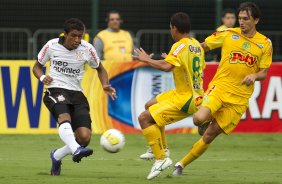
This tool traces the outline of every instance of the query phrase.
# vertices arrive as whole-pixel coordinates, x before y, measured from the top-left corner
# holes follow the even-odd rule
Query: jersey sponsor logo
[[[251,44],[248,42],[244,42],[242,46],[243,49],[248,50],[251,48]]]
[[[231,56],[229,62],[229,63],[233,64],[237,64],[237,63],[241,64],[245,64],[249,67],[253,67],[257,62],[258,58],[257,56],[253,55],[250,53],[243,53],[239,51],[233,51],[235,52],[231,52]]]
[[[195,46],[189,45],[189,48],[190,52],[199,53],[201,53],[201,48],[197,46]]]
[[[232,34],[231,38],[234,40],[238,40],[240,37],[240,36],[236,34]]]
[[[40,58],[37,59],[39,60],[37,61],[42,62],[46,54],[49,47],[49,45],[46,45],[43,50]]]
[[[68,66],[68,62],[61,61],[57,60],[52,60],[51,62],[51,66],[53,66],[53,70],[54,69],[58,72],[62,73],[67,74],[70,76],[74,77],[79,76],[80,72],[80,69],[74,69],[70,67],[66,67]]]
[[[181,44],[176,48],[172,54],[172,55],[176,57],[181,50],[185,47],[185,44],[183,43]]]

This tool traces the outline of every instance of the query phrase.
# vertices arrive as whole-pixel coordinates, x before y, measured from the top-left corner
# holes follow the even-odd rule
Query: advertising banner
[[[97,75],[96,71],[86,66],[86,70],[82,84],[84,92],[89,102],[93,133],[101,133],[110,128],[116,128],[125,133],[136,133],[140,132],[140,127],[138,121],[138,116],[144,109],[145,103],[160,93],[174,88],[173,78],[172,74],[159,71],[146,66],[140,62],[118,62],[114,63],[106,61],[102,63],[108,72],[111,85],[117,89],[118,100],[113,101],[107,97],[103,91]],[[35,61],[10,61],[0,61],[0,134],[6,133],[15,134],[21,133],[26,134],[44,134],[57,133],[57,125],[42,101],[45,86],[34,77],[32,73],[32,68]],[[262,82],[256,82],[254,92],[249,104],[249,108],[234,132],[282,132],[282,63],[274,63],[269,70],[267,79]],[[196,131],[192,121],[191,116],[181,121],[167,126],[167,131],[174,133],[192,133]],[[206,89],[209,82],[215,74],[217,67],[217,63],[207,63],[207,67],[204,74],[204,85]],[[48,66],[43,70],[48,72]]]

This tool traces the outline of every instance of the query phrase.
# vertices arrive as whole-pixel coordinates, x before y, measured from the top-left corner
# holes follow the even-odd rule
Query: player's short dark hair
[[[236,15],[236,13],[234,9],[228,8],[226,9],[224,9],[222,13],[222,18],[226,16],[226,14],[232,14]]]
[[[64,24],[64,30],[67,34],[68,33],[72,30],[84,31],[85,30],[85,26],[83,22],[80,20],[76,18],[71,18],[67,20],[66,20]]]
[[[108,22],[110,18],[110,15],[113,14],[118,14],[120,17],[120,19],[122,19],[121,16],[121,13],[118,11],[116,10],[112,10],[107,13],[106,22]]]
[[[189,33],[191,28],[191,26],[190,19],[188,14],[182,12],[178,12],[171,16],[171,21],[170,19],[171,26],[175,26],[177,28],[178,32],[182,34],[187,33]]]
[[[259,19],[261,17],[261,13],[260,9],[255,3],[251,2],[243,2],[245,3],[241,3],[239,7],[238,12],[243,11],[247,11],[248,14],[249,12],[251,16],[255,19]]]

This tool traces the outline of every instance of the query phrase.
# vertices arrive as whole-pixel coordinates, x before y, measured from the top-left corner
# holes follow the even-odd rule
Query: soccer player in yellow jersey
[[[260,81],[265,79],[267,75],[267,71],[272,62],[272,45],[270,40],[256,30],[256,26],[259,21],[260,15],[260,11],[257,5],[251,2],[245,2],[240,5],[238,17],[240,28],[232,28],[221,32],[217,32],[206,38],[202,45],[205,51],[211,50],[220,47],[222,48],[222,57],[218,69],[205,94],[201,107],[194,115],[193,120],[195,125],[199,126],[208,125],[203,135],[193,146],[187,155],[175,165],[174,175],[182,175],[182,169],[203,154],[207,149],[212,141],[220,134],[230,134],[237,125],[248,106],[248,102],[253,92],[255,81]],[[211,123],[206,123],[211,121]]]
[[[136,54],[135,58],[144,62],[157,69],[168,72],[173,71],[174,78],[176,89],[165,92],[159,95],[154,99],[148,102],[147,107],[150,107],[139,116],[139,121],[143,134],[151,148],[156,160],[147,178],[148,179],[152,179],[159,175],[164,170],[169,167],[172,163],[171,159],[165,154],[163,143],[163,137],[161,133],[165,126],[185,118],[197,111],[199,105],[201,104],[204,92],[203,89],[203,83],[202,76],[205,66],[204,51],[199,42],[195,39],[189,36],[190,26],[190,20],[188,15],[180,12],[173,15],[170,21],[170,28],[172,37],[176,42],[172,47],[170,52],[164,60],[153,60],[142,48],[134,50]]]

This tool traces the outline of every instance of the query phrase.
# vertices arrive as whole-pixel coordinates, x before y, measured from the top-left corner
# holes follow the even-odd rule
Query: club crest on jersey
[[[85,61],[84,60],[83,53],[81,51],[77,51],[76,54],[76,59],[80,61],[81,60]]]
[[[242,46],[243,49],[248,50],[251,48],[251,44],[248,42],[244,42]]]
[[[249,67],[253,67],[257,62],[258,58],[257,56],[253,55],[250,53],[243,53],[239,51],[235,51],[231,52],[231,57],[229,61],[230,64],[237,64],[237,63],[241,64],[245,64]]]
[[[61,101],[59,102],[65,101],[65,97],[62,95],[58,95],[57,97],[58,101]]]
[[[236,34],[232,34],[232,36],[231,36],[233,40],[237,40],[241,37],[240,36]]]

